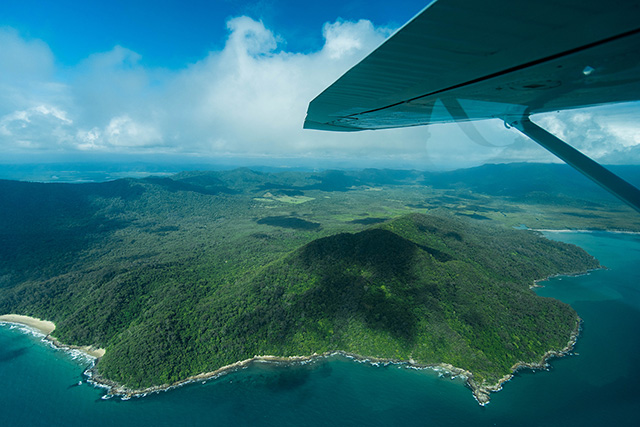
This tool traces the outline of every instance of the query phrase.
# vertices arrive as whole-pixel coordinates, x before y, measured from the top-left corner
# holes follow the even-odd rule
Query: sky
[[[209,162],[242,159],[250,164],[291,164],[313,162],[354,167],[383,167],[429,169],[451,169],[488,163],[522,161],[557,161],[553,156],[499,121],[492,121],[341,134],[301,129],[309,102],[423,8],[429,0],[354,0],[311,2],[288,0],[219,0],[91,1],[1,0],[0,9],[0,164],[28,162],[170,159]],[[640,109],[638,102],[548,114],[533,119],[597,160],[607,164],[640,164],[640,127],[636,123]],[[492,145],[480,145],[467,139],[461,126],[475,126]]]

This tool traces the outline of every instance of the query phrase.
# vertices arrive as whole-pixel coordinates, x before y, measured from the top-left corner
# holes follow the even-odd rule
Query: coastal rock
[[[519,362],[512,367],[512,373],[503,376],[496,384],[488,385],[484,383],[479,384],[473,379],[473,375],[469,373],[467,384],[471,389],[475,398],[482,407],[490,402],[490,393],[502,390],[502,385],[513,378],[515,372],[521,369],[542,370],[547,370],[549,366],[548,360],[554,357],[562,357],[568,355],[574,348],[582,328],[582,319],[578,317],[575,328],[570,337],[570,339],[566,346],[561,351],[551,350],[545,353],[539,362]]]

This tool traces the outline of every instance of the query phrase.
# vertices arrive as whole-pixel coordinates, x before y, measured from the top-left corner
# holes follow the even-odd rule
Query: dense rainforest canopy
[[[585,208],[579,196],[555,193],[543,198],[530,193],[489,195],[453,179],[435,178],[414,171],[304,172],[265,173],[242,169],[225,172],[192,172],[137,180],[126,179],[96,184],[50,184],[0,181],[0,313],[20,313],[55,321],[55,336],[65,343],[105,347],[107,352],[97,365],[102,376],[134,388],[169,383],[257,355],[305,355],[340,350],[356,354],[428,364],[444,362],[472,371],[478,380],[497,381],[517,362],[537,362],[547,350],[564,348],[576,325],[577,315],[567,304],[537,296],[529,289],[534,280],[556,274],[580,272],[598,267],[598,262],[579,248],[547,240],[533,231],[513,230],[513,224],[565,226],[568,220],[587,226],[595,219],[629,228],[640,226],[614,210],[605,196]],[[556,206],[546,214],[539,208],[553,200],[571,200],[562,211]]]

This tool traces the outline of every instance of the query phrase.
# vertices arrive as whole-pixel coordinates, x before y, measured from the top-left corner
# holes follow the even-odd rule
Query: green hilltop
[[[536,225],[540,207],[504,196],[490,197],[453,183],[454,190],[421,184],[427,177],[414,171],[304,172],[270,173],[241,169],[227,172],[189,172],[163,178],[127,179],[97,184],[46,184],[0,181],[0,273],[0,313],[26,314],[56,322],[55,337],[68,344],[100,346],[107,350],[97,367],[102,377],[135,389],[170,383],[258,355],[287,356],[342,351],[358,355],[426,364],[446,363],[471,371],[478,382],[495,383],[519,362],[539,362],[547,351],[564,349],[576,325],[577,315],[567,304],[537,296],[529,289],[534,280],[556,274],[582,272],[600,264],[579,248],[545,239],[535,232],[512,229],[512,224]],[[569,208],[584,215],[568,217],[587,226],[595,214],[629,229],[639,225],[622,213],[605,215],[606,205],[577,209],[578,201]],[[543,221],[563,227],[568,218],[555,213]]]
[[[546,351],[565,348],[569,336],[576,327],[577,315],[569,306],[555,300],[536,296],[529,288],[534,279],[559,272],[571,272],[596,267],[598,263],[580,249],[551,242],[530,233],[474,227],[459,221],[414,213],[354,234],[343,233],[314,240],[236,284],[237,293],[228,299],[215,298],[208,301],[204,318],[211,327],[209,334],[210,353],[217,357],[236,340],[242,342],[242,355],[234,354],[216,365],[256,354],[299,355],[340,350],[357,355],[430,364],[446,362],[473,372],[476,378],[495,382],[519,362],[539,362]]]

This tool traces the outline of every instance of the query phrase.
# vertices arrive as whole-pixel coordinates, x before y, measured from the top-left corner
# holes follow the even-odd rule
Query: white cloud
[[[97,128],[95,127],[89,130],[78,130],[76,134],[76,138],[78,142],[76,147],[80,150],[94,150],[100,148],[101,144],[102,132]]]
[[[33,111],[42,115],[50,115],[65,124],[72,124],[72,120],[67,117],[67,113],[55,107],[48,106],[44,105],[40,105],[33,108]]]
[[[351,22],[338,21],[334,23],[325,23],[323,30],[323,35],[325,39],[325,44],[323,50],[331,59],[335,60],[347,56],[360,54],[369,51],[364,49],[364,42],[362,34],[373,34],[378,33],[386,38],[391,34],[391,30],[387,29],[375,29],[370,21],[366,20],[361,20],[355,23]]]
[[[267,54],[273,51],[277,48],[277,41],[273,33],[265,28],[262,22],[256,21],[246,16],[230,19],[227,23],[227,29],[230,30],[230,36],[227,42],[226,49],[234,52],[240,56],[253,56]]]
[[[260,23],[245,17],[229,20],[228,26],[232,31],[224,50],[211,53],[208,57],[181,73],[169,86],[168,98],[184,108],[176,109],[169,119],[171,129],[181,132],[176,138],[182,140],[192,140],[198,150],[211,149],[227,155],[265,154],[274,155],[303,155],[332,148],[339,136],[303,131],[302,127],[308,102],[368,52],[383,41],[387,34],[386,30],[377,30],[370,24],[339,22],[332,25],[331,36],[321,51],[305,55],[278,50],[277,38]],[[359,47],[336,57],[334,47],[342,32],[348,40],[359,40]],[[172,134],[168,128],[166,134]]]
[[[0,27],[0,66],[0,83],[16,84],[24,82],[41,81],[49,78],[54,70],[54,58],[52,53],[46,44],[40,40],[27,40],[21,37],[14,29],[7,27]]]
[[[606,132],[614,137],[617,143],[624,147],[632,147],[640,145],[640,126],[636,121],[628,123],[622,123],[604,124],[603,127]]]
[[[192,154],[207,157],[219,156],[348,159],[393,166],[446,168],[470,166],[493,160],[506,161],[549,160],[554,158],[513,130],[509,131],[498,121],[479,122],[472,125],[495,146],[485,146],[469,140],[458,124],[407,129],[343,134],[302,130],[308,102],[388,37],[392,29],[375,27],[368,21],[328,23],[321,29],[326,42],[320,51],[302,54],[284,50],[285,42],[260,22],[245,16],[227,21],[229,36],[222,50],[211,52],[203,59],[180,70],[153,69],[142,66],[140,54],[121,46],[91,55],[72,69],[56,69],[54,57],[45,43],[38,40],[26,40],[12,29],[0,29],[0,67],[8,67],[0,75],[0,150],[26,153],[39,152],[156,153]],[[638,128],[630,120],[605,121],[591,110],[543,116],[540,121],[546,128],[596,157],[633,159],[640,163]]]
[[[30,109],[39,105],[56,105],[59,109],[64,110],[60,96],[65,91],[65,85],[54,78],[56,71],[54,57],[47,45],[42,40],[28,40],[20,36],[17,31],[7,27],[0,27],[0,117],[9,115],[17,111]]]
[[[7,151],[14,151],[22,149],[48,149],[59,150],[70,144],[69,129],[73,122],[67,117],[67,113],[55,107],[44,105],[40,105],[24,110],[18,110],[0,117],[0,141],[5,141],[2,148]]]
[[[117,152],[124,149],[129,153],[138,153],[143,152],[147,149],[152,148],[162,147],[163,143],[161,134],[156,127],[135,121],[128,116],[124,115],[112,118],[108,124],[102,129],[95,127],[89,130],[81,129],[77,131],[76,136],[77,143],[76,148],[85,151],[100,151]]]
[[[570,110],[554,113],[542,114],[533,118],[536,122],[594,160],[610,163],[640,163],[640,150],[633,150],[635,146],[640,145],[640,125],[637,121],[637,116],[640,111],[640,102],[594,107],[577,110]]]
[[[136,122],[127,116],[120,116],[112,119],[105,129],[105,136],[110,145],[120,147],[129,147],[152,146],[161,141],[161,135],[156,128],[152,126]]]

